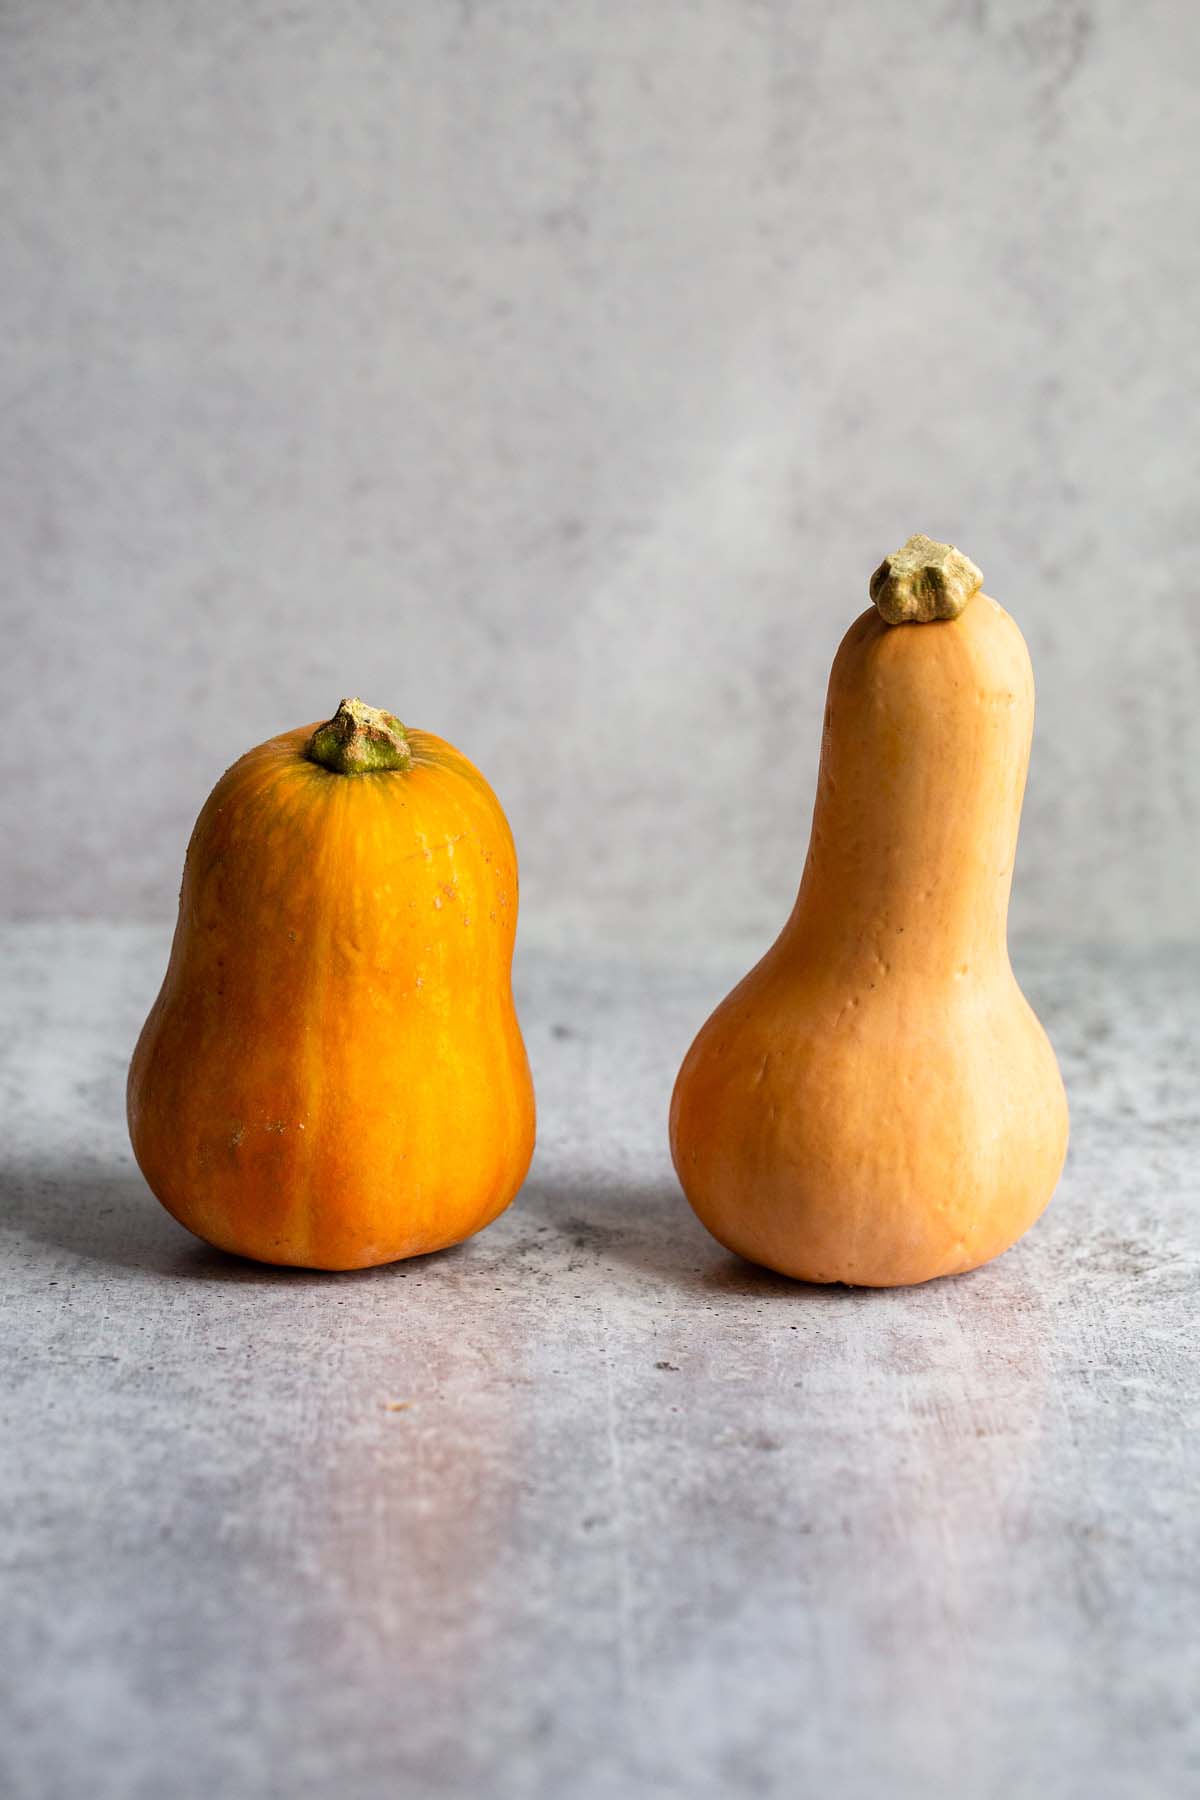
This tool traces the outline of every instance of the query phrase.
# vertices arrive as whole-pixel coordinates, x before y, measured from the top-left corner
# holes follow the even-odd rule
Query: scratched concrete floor
[[[153,929],[31,926],[3,934],[3,1450],[0,1459],[0,1790],[21,1800],[472,1796],[588,1800],[728,1796],[1171,1797],[1200,1785],[1195,1327],[1200,1259],[1200,957],[1027,952],[1018,962],[1060,1051],[1073,1103],[1074,1145],[1061,1193],[1037,1231],[998,1265],[957,1281],[890,1295],[803,1289],[734,1261],[705,1236],[674,1189],[663,1144],[666,1097],[679,1054],[743,958],[665,972],[525,955],[519,984],[543,1121],[536,1170],[513,1211],[473,1244],[411,1265],[340,1278],[271,1272],[206,1251],[157,1208],[131,1164],[121,1115],[125,1058],[161,972],[166,939]]]

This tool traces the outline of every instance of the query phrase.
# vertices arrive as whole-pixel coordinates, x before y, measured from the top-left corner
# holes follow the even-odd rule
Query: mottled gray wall
[[[1196,458],[1200,9],[1191,4],[592,0],[592,4],[70,0],[0,0],[0,459],[6,707],[2,907],[21,913],[161,914],[172,909],[190,820],[220,769],[259,738],[325,714],[351,690],[461,743],[505,799],[522,852],[529,933],[681,942],[718,932],[766,938],[785,913],[803,857],[827,664],[878,557],[915,528],[960,541],[1027,631],[1041,708],[1013,918],[1021,928],[1103,937],[1194,932],[1200,886],[1200,569]]]

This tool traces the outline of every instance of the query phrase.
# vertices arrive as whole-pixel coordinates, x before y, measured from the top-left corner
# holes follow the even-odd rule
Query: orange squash
[[[875,603],[846,633],[831,674],[809,851],[794,909],[775,945],[702,1027],[679,1072],[671,1107],[671,1146],[680,1181],[698,1216],[724,1245],[779,1272],[811,1281],[892,1287],[970,1269],[1006,1250],[1040,1216],[1059,1178],[1068,1139],[1067,1102],[1051,1045],[1013,977],[1007,950],[1007,912],[1032,729],[1034,693],[1028,650],[1012,617],[980,591],[980,572],[954,548],[916,537],[877,571],[870,588]]]
[[[134,1052],[128,1083],[128,1124],[137,1161],[154,1193],[183,1225],[217,1247],[265,1262],[338,1270],[378,1264],[451,1245],[484,1227],[509,1204],[525,1177],[534,1145],[534,1095],[509,983],[517,914],[517,865],[511,834],[496,798],[478,771],[452,746],[353,699],[327,725],[290,731],[251,750],[220,780],[199,816],[187,853],[176,933],[165,981]]]

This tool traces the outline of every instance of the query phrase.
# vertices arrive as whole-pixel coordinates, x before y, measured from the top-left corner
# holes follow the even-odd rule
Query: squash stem
[[[882,618],[890,625],[955,619],[982,585],[982,572],[958,548],[918,534],[910,537],[900,550],[887,557],[871,577],[869,594]]]
[[[407,769],[413,760],[405,726],[393,714],[368,706],[356,697],[342,700],[333,718],[316,729],[306,747],[304,756],[335,774],[352,775]]]

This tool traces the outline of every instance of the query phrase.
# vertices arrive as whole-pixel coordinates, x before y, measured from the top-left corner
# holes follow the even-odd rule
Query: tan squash
[[[1027,647],[1012,617],[980,591],[980,571],[955,549],[918,536],[882,565],[871,582],[873,605],[846,633],[831,673],[810,847],[795,907],[776,944],[706,1022],[680,1069],[671,1106],[671,1146],[680,1181],[698,1216],[724,1245],[768,1267],[810,1281],[892,1287],[968,1270],[1005,1251],[1043,1212],[1061,1173],[1069,1132],[1066,1099],[1052,1047],[1012,974],[1007,948],[1007,912],[1033,722],[1034,688]]]

